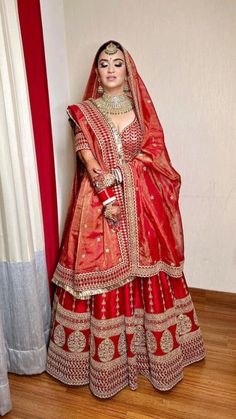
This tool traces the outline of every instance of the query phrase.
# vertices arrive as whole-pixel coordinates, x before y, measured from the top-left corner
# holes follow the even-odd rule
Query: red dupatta
[[[113,188],[117,199],[122,208],[122,217],[120,229],[117,233],[109,226],[102,213],[102,207],[87,176],[83,176],[81,184],[78,183],[79,166],[76,174],[73,194],[63,237],[60,259],[52,281],[61,286],[78,298],[85,298],[120,286],[137,276],[148,277],[164,271],[171,277],[181,277],[183,268],[183,237],[181,220],[178,203],[180,184],[180,177],[171,164],[164,142],[163,131],[147,89],[137,72],[136,67],[129,53],[123,48],[128,74],[128,80],[137,115],[143,134],[141,149],[142,153],[149,157],[147,162],[137,157],[130,163],[120,162],[116,142],[109,123],[96,106],[98,81],[95,70],[95,61],[92,67],[82,104],[67,107],[69,116],[82,131],[93,153],[104,170],[109,170],[119,164],[123,175],[123,184]]]

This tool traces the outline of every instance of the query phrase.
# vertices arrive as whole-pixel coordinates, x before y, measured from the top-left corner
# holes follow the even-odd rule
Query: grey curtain
[[[1,286],[0,299],[0,415],[3,415],[11,409],[10,393],[7,372],[13,372],[17,374],[38,374],[45,371],[47,349],[50,327],[50,303],[44,252],[40,251],[35,254],[35,258],[32,262],[18,263],[0,262],[0,269]]]

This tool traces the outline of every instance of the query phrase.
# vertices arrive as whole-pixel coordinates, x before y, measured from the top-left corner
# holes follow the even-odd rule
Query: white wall
[[[72,136],[66,112],[66,108],[69,102],[69,80],[67,56],[67,49],[65,41],[65,33],[64,10],[63,0],[40,0],[41,11],[43,30],[48,82],[50,106],[54,150],[58,208],[60,237],[62,233],[65,217],[71,192],[71,188],[75,165]]]
[[[236,272],[236,160],[236,122],[234,109],[235,101],[235,83],[236,65],[234,44],[236,37],[236,1],[232,0],[88,0],[64,0],[64,10],[70,102],[78,102],[81,98],[95,52],[102,42],[112,38],[121,42],[131,53],[155,103],[165,134],[166,142],[174,167],[182,174],[181,205],[185,235],[185,251],[186,255],[185,272],[189,286],[209,289],[236,292],[235,276]],[[53,13],[61,1],[54,0]],[[58,55],[59,51],[55,49],[53,55]]]

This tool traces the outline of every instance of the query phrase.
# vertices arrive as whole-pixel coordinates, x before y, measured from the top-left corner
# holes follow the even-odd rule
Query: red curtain
[[[48,90],[42,26],[39,0],[18,0],[18,9],[21,31],[28,85],[34,134],[41,199],[43,218],[46,257],[49,280],[51,279],[56,265],[59,245],[58,228],[58,222],[54,160],[52,134]],[[52,298],[52,286],[50,280],[50,292]]]

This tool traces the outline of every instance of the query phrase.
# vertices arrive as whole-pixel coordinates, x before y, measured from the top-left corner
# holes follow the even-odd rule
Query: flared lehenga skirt
[[[101,398],[111,397],[127,385],[134,391],[137,387],[138,373],[146,376],[157,390],[169,390],[183,378],[183,368],[187,365],[200,360],[205,356],[204,345],[196,314],[184,276],[180,278],[173,278],[160,271],[158,275],[148,278],[141,278],[137,277],[128,283],[114,290],[93,296],[86,300],[77,299],[60,287],[56,289],[53,306],[51,335],[48,349],[47,372],[55,378],[68,385],[82,385],[89,384],[92,393]]]

